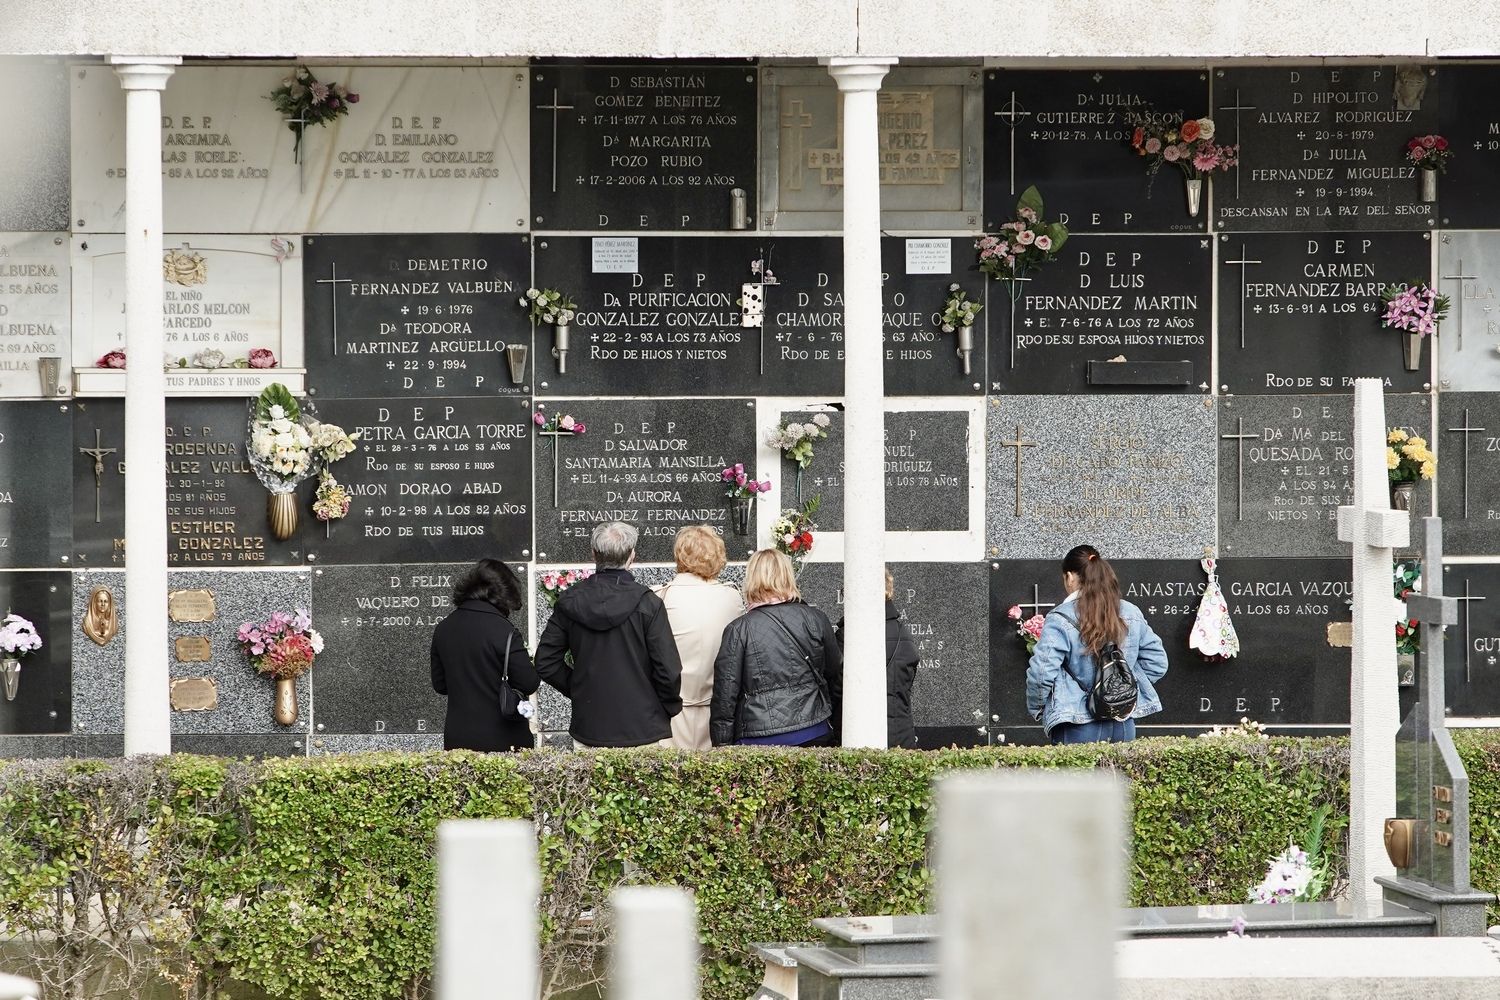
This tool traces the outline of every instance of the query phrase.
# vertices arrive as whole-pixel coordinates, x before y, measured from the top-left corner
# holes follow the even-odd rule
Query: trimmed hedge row
[[[229,979],[249,983],[275,997],[412,998],[425,994],[432,954],[435,826],[447,817],[532,817],[538,827],[544,882],[542,923],[548,994],[595,979],[606,922],[581,920],[623,882],[678,883],[696,891],[704,955],[704,996],[710,1000],[743,1000],[757,979],[750,942],[806,939],[811,917],[840,914],[919,912],[927,902],[931,879],[925,864],[934,776],[960,768],[1051,767],[1111,769],[1132,781],[1134,854],[1131,900],[1136,906],[1236,902],[1323,802],[1346,813],[1348,754],[1345,740],[1148,739],[1115,746],[974,749],[936,752],[723,750],[698,755],[652,750],[591,753],[369,755],[256,762],[184,756],[128,761],[26,761],[0,766],[0,917],[7,935],[26,940],[40,974],[63,996],[137,990],[142,976],[165,973],[193,996],[209,997]],[[1466,736],[1461,742],[1474,775],[1474,870],[1477,885],[1500,884],[1500,744]],[[1343,844],[1329,842],[1330,856],[1343,865]]]

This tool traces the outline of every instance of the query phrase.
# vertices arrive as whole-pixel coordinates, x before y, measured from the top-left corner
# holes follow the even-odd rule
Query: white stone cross
[[[613,1000],[698,1000],[698,935],[693,897],[687,890],[672,886],[632,886],[617,888],[610,896],[615,920],[615,939],[611,948],[609,995]]]
[[[1410,532],[1409,513],[1391,510],[1385,456],[1387,435],[1381,380],[1361,377],[1355,381],[1354,408],[1355,486],[1353,504],[1337,509],[1338,539],[1352,544],[1353,646],[1351,668],[1351,805],[1349,876],[1355,916],[1378,914],[1383,902],[1374,880],[1378,876],[1394,877],[1395,871],[1384,849],[1384,819],[1396,815],[1395,739],[1399,726],[1394,623],[1405,618],[1405,605],[1393,597],[1393,549],[1408,545]]]
[[[529,820],[446,820],[438,828],[438,920],[434,974],[437,1000],[535,1000],[540,979],[536,901],[540,886],[535,832]]]

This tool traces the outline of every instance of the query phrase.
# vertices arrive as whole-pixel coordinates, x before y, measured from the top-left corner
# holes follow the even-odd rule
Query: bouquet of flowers
[[[592,570],[548,571],[541,573],[539,577],[542,595],[550,607],[554,607],[564,592],[576,584],[594,575]]]
[[[737,463],[723,469],[721,473],[722,480],[729,487],[725,495],[733,499],[752,499],[760,493],[768,492],[771,488],[770,480],[759,482],[749,477],[741,463]]]
[[[969,299],[967,293],[956,283],[949,285],[949,294],[940,320],[942,332],[950,334],[961,327],[972,327],[983,306],[979,302]]]
[[[822,500],[819,495],[814,495],[803,507],[783,510],[771,529],[772,540],[775,548],[790,557],[795,567],[800,570],[803,561],[810,552],[814,543],[813,532],[817,527],[813,520]]]
[[[825,413],[816,413],[808,423],[791,422],[784,427],[776,427],[767,432],[766,443],[780,450],[786,458],[797,463],[800,469],[806,469],[811,463],[814,456],[814,442],[827,437],[827,429],[831,421]]]
[[[348,434],[340,426],[329,423],[314,422],[310,428],[311,445],[314,455],[325,467],[345,458],[356,449],[359,433]]]
[[[253,406],[250,421],[250,439],[247,453],[252,469],[265,487],[272,493],[289,493],[315,470],[312,436],[304,422],[302,410],[287,388],[279,383],[273,383],[263,390]]]
[[[1020,292],[1019,279],[1023,279],[1032,269],[1055,259],[1068,237],[1068,230],[1060,223],[1043,221],[1044,204],[1037,188],[1032,185],[1023,192],[1017,204],[1017,219],[1004,224],[998,236],[984,236],[975,241],[980,270],[996,280],[1009,282],[1013,300]]]
[[[316,490],[312,511],[319,520],[327,522],[345,517],[350,509],[351,498],[346,488],[325,468],[320,473],[319,485]]]
[[[126,354],[124,350],[116,349],[107,352],[98,359],[95,366],[99,368],[116,369],[126,369]]]
[[[529,288],[524,297],[518,301],[521,306],[529,310],[530,318],[534,324],[550,324],[567,325],[571,323],[575,315],[577,304],[558,290]]]
[[[1396,329],[1422,336],[1436,335],[1438,324],[1445,318],[1450,305],[1450,297],[1440,294],[1424,281],[1412,284],[1392,285],[1382,290],[1381,297],[1385,310],[1382,319],[1383,327]]]
[[[1448,142],[1442,135],[1430,135],[1414,137],[1407,142],[1405,157],[1408,162],[1421,169],[1440,172],[1445,172],[1447,164],[1453,155]]]
[[[1421,591],[1421,567],[1419,562],[1397,562],[1394,567],[1393,580],[1394,596],[1404,602],[1410,595]],[[1421,633],[1419,621],[1412,619],[1403,619],[1396,622],[1395,629],[1397,650],[1399,654],[1415,654],[1420,648]]]
[[[1037,614],[1023,620],[1023,612],[1019,605],[1011,607],[1007,613],[1010,620],[1016,623],[1016,634],[1023,641],[1028,655],[1033,652],[1042,632],[1045,620],[1045,615]]]
[[[1213,141],[1217,129],[1211,118],[1164,118],[1136,113],[1127,116],[1127,124],[1133,127],[1130,142],[1137,155],[1148,159],[1148,173],[1155,175],[1164,163],[1176,166],[1189,180],[1219,172],[1226,172],[1237,165],[1238,146],[1216,145]]]
[[[31,621],[17,614],[8,613],[0,624],[0,649],[7,658],[20,658],[43,647],[43,642]]]
[[[317,80],[306,66],[298,66],[293,74],[284,78],[268,97],[287,122],[288,126],[294,133],[294,163],[300,158],[300,147],[304,126],[314,124],[325,126],[331,121],[348,114],[349,106],[360,101],[359,94],[350,91],[342,84],[326,84]]]
[[[310,627],[311,619],[306,609],[298,609],[294,616],[278,610],[265,622],[248,622],[241,624],[236,636],[245,653],[257,671],[280,680],[296,678],[311,668],[315,656],[323,651],[322,635]]]
[[[586,433],[586,425],[582,422],[567,414],[555,414],[550,417],[544,412],[539,410],[534,413],[533,422],[541,432],[552,433],[568,433],[579,435]]]
[[[1419,436],[1411,435],[1401,428],[1392,428],[1388,434],[1387,461],[1389,481],[1393,483],[1415,482],[1418,478],[1431,480],[1435,474],[1435,457],[1428,448],[1425,439]]]
[[[1318,900],[1330,886],[1330,867],[1322,850],[1325,827],[1332,808],[1326,804],[1319,807],[1312,815],[1306,835],[1308,849],[1304,850],[1292,842],[1281,855],[1268,860],[1268,870],[1264,880],[1248,891],[1249,902],[1275,904],[1286,902]]]

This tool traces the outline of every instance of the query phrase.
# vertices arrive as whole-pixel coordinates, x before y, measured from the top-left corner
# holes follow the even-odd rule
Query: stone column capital
[[[177,56],[141,56],[111,55],[107,58],[108,65],[113,66],[123,89],[163,91],[175,69],[183,60]]]
[[[841,92],[878,91],[888,70],[899,61],[893,57],[832,57],[821,60]]]

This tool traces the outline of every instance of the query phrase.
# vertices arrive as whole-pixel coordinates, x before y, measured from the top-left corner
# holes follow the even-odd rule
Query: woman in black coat
[[[913,722],[911,695],[920,659],[917,648],[893,601],[894,583],[892,575],[888,569],[885,574],[885,620],[888,727],[888,746],[916,749],[918,741]],[[843,643],[844,619],[840,619],[835,631],[841,647]]]
[[[521,584],[507,564],[495,559],[482,559],[458,581],[452,598],[455,609],[435,628],[431,646],[431,669],[433,690],[449,699],[444,729],[444,748],[484,751],[511,751],[535,746],[527,719],[515,710],[515,704],[537,691],[540,683],[520,634],[507,617],[523,605]],[[502,678],[508,675],[509,686],[515,693],[509,714],[502,710]]]

